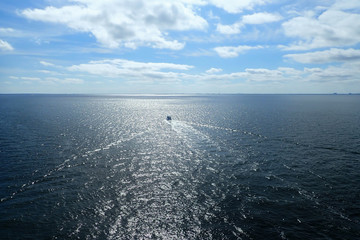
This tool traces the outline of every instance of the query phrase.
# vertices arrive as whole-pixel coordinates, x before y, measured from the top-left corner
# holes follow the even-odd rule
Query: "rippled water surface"
[[[114,96],[0,95],[0,238],[5,239],[360,239],[360,95],[263,95],[187,96]],[[173,116],[171,121],[166,120],[167,115]]]

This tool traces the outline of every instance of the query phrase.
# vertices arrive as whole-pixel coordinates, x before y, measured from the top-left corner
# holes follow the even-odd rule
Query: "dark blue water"
[[[360,239],[360,95],[248,95],[204,96],[118,96],[0,95],[0,239]],[[166,121],[167,114],[172,116],[172,121]]]

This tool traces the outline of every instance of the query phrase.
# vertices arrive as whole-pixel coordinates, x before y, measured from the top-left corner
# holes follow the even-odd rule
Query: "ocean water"
[[[360,95],[267,95],[125,96],[45,95],[0,95],[0,239],[360,239]],[[172,116],[172,121],[166,121],[167,114]]]

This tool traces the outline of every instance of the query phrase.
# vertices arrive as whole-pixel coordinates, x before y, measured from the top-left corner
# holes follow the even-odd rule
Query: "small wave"
[[[125,142],[131,141],[132,140],[145,134],[150,131],[152,130],[150,129],[148,130],[143,132],[131,134],[131,136],[112,142],[103,147],[100,147],[93,150],[90,150],[86,152],[81,156],[83,157],[87,157],[92,155],[96,153],[104,150],[108,150],[113,147],[117,146]]]
[[[277,141],[285,143],[303,147],[317,149],[333,151],[341,152],[350,154],[359,155],[360,155],[360,152],[355,150],[351,150],[333,147],[319,146],[303,143],[288,139],[282,138],[271,138],[261,134],[253,132],[240,129],[235,129],[223,127],[216,126],[208,124],[202,124],[191,122],[182,122],[184,123],[195,126],[204,127],[212,129],[222,130],[230,132],[235,132],[250,136],[259,138],[264,140]]]
[[[11,195],[0,199],[0,202],[8,201],[8,200],[12,199],[17,195],[21,193],[26,191],[31,188],[36,184],[46,181],[46,179],[52,175],[56,172],[58,172],[64,169],[65,168],[71,167],[72,166],[67,163],[77,158],[77,156],[72,156],[72,157],[65,160],[60,164],[56,166],[52,169],[47,171],[44,175],[41,176],[36,179],[33,179],[29,181],[26,183],[22,184],[20,188],[12,193]],[[38,170],[34,171],[37,172],[38,172]]]
[[[230,132],[236,132],[251,136],[267,139],[267,137],[263,135],[249,131],[245,131],[245,130],[229,128],[217,126],[212,125],[208,124],[202,124],[190,122],[185,122],[188,124],[195,126],[203,127],[213,129],[222,130]]]
[[[189,148],[197,150],[203,149],[205,150],[218,149],[219,147],[209,136],[190,125],[186,122],[182,121],[172,120],[172,121],[168,123],[171,125],[171,129],[177,133],[184,141],[184,142]]]
[[[53,168],[49,170],[43,175],[35,179],[31,179],[26,183],[22,184],[20,188],[12,193],[11,195],[4,197],[0,199],[0,203],[3,202],[13,199],[14,197],[20,193],[24,192],[31,188],[36,184],[43,182],[52,175],[57,172],[59,172],[66,168],[70,168],[76,166],[82,165],[82,162],[80,165],[79,163],[70,165],[72,164],[69,163],[72,162],[77,159],[78,159],[78,155],[72,155],[71,157],[66,159],[61,163],[57,165]],[[93,155],[96,153],[101,151],[110,149],[112,147],[120,145],[122,143],[130,141],[135,138],[141,136],[147,132],[152,130],[148,130],[143,132],[133,134],[130,136],[111,143],[109,144],[104,147],[99,147],[92,150],[87,151],[79,156],[83,157],[88,157]],[[38,171],[36,169],[34,173]]]
[[[172,130],[180,134],[185,135],[189,137],[196,137],[202,140],[208,140],[209,138],[208,136],[198,130],[194,128],[190,125],[185,122],[179,121],[172,121],[171,124]]]

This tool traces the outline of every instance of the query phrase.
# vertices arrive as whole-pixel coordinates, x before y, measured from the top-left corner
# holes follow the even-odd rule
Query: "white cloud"
[[[240,13],[244,10],[250,10],[254,8],[254,7],[258,5],[262,5],[270,1],[266,0],[209,0],[209,2],[219,8],[221,8],[230,13],[237,14],[235,13]]]
[[[313,69],[306,69],[306,71],[310,73],[308,77],[306,79],[307,81],[320,82],[336,82],[340,83],[345,82],[355,82],[360,83],[360,67],[359,65],[355,66],[346,64],[341,65],[343,66],[329,66],[328,68],[322,69],[317,68]]]
[[[243,71],[223,74],[211,74],[211,73],[200,75],[189,76],[189,78],[196,79],[202,81],[213,81],[233,83],[241,83],[241,82],[270,84],[277,83],[286,84],[290,83],[295,84],[295,82],[299,83],[302,85],[306,83],[346,83],[344,82],[353,83],[360,83],[360,64],[344,64],[341,66],[331,66],[324,68],[305,68],[301,70],[287,67],[280,67],[276,69],[256,68],[248,68]]]
[[[277,69],[283,73],[283,75],[292,76],[292,77],[297,76],[299,76],[304,73],[300,70],[298,70],[293,68],[287,67],[280,67]]]
[[[220,68],[211,68],[207,70],[206,73],[212,74],[221,72],[224,71]]]
[[[0,34],[3,35],[7,35],[13,33],[14,33],[15,30],[11,28],[0,28]]]
[[[331,83],[339,83],[346,82],[350,84],[356,82],[360,83],[360,63],[347,63],[340,66],[331,66],[323,68],[310,68],[298,69],[287,67],[279,67],[275,69],[259,68],[248,68],[242,71],[222,74],[223,70],[219,68],[211,68],[200,74],[183,73],[193,67],[187,65],[168,63],[150,63],[138,62],[121,59],[116,59],[108,60],[106,59],[101,61],[94,61],[87,63],[78,65],[74,65],[68,68],[75,77],[78,72],[96,76],[109,77],[115,81],[124,82],[128,84],[143,86],[145,84],[149,86],[158,87],[164,84],[180,84],[192,82],[196,85],[221,83],[230,86],[243,83],[267,86],[271,84],[278,84],[278,86],[289,84],[300,84],[298,86],[305,84],[318,83],[322,84]],[[292,88],[291,92],[299,92]]]
[[[40,65],[41,64],[45,66],[54,66],[54,64],[44,61],[40,61]]]
[[[316,13],[309,14],[309,12],[305,12],[303,15],[291,19],[283,24],[283,29],[286,36],[299,39],[288,46],[280,46],[286,50],[306,50],[327,47],[336,47],[351,46],[360,43],[360,14],[354,11],[360,4],[348,1],[337,1],[334,5],[328,8],[317,16]]]
[[[139,71],[137,70],[150,71],[155,71],[163,69],[189,70],[189,69],[193,68],[193,66],[180,64],[166,63],[139,62],[122,59],[104,59],[106,60],[95,61],[91,61],[87,64],[83,64],[83,66],[91,65],[93,66],[97,65],[106,66],[112,66],[118,68],[116,69],[132,70]],[[75,65],[71,67],[70,66],[70,70],[79,70],[81,65]]]
[[[301,63],[307,63],[318,64],[336,62],[360,61],[360,50],[352,49],[341,49],[333,48],[329,50],[312,52],[299,54],[290,54],[284,55],[284,57],[293,59],[294,60]]]
[[[33,20],[63,24],[75,30],[82,32],[89,32],[93,34],[100,43],[107,47],[114,48],[121,46],[132,48],[140,46],[150,46],[156,48],[166,48],[178,50],[184,47],[184,43],[181,43],[175,40],[167,39],[167,31],[203,30],[207,28],[207,21],[195,13],[191,3],[204,4],[200,1],[173,1],[159,0],[149,1],[141,0],[137,1],[127,0],[123,1],[111,0],[102,1],[94,0],[72,0],[73,4],[58,8],[49,6],[43,9],[26,9],[21,12],[22,15]]]
[[[220,57],[225,58],[231,58],[236,57],[240,54],[245,52],[246,51],[256,49],[260,49],[264,47],[260,46],[251,46],[242,45],[235,47],[231,46],[217,47],[213,49],[218,53],[218,54]]]
[[[41,81],[41,78],[35,77],[21,77],[21,80],[32,81]]]
[[[121,59],[114,59],[112,60],[93,61],[85,64],[75,65],[68,68],[69,71],[74,72],[82,72],[97,76],[110,77],[114,79],[124,80],[128,82],[139,83],[139,82],[154,83],[178,82],[187,81],[221,81],[219,82],[228,81],[264,82],[279,82],[289,80],[299,79],[306,72],[290,68],[267,69],[263,68],[259,69],[246,69],[241,72],[218,74],[223,71],[221,68],[211,68],[202,74],[188,74],[181,72],[166,71],[170,69],[175,70],[186,71],[192,68],[192,66],[169,63],[149,63],[137,62]]]
[[[18,80],[23,80],[30,84],[30,83],[45,84],[83,84],[84,82],[85,81],[79,78],[64,78],[48,77],[42,78],[38,77],[20,76],[22,77],[13,76],[8,77],[11,79]]]
[[[71,84],[69,85],[78,84],[83,84],[84,82],[84,80],[77,78],[64,78],[48,77],[44,78],[46,79],[41,79],[41,83],[46,84]]]
[[[268,23],[280,21],[282,18],[279,14],[275,14],[264,12],[260,12],[254,14],[248,15],[244,15],[241,20],[231,25],[227,25],[219,24],[217,26],[217,31],[223,34],[237,34],[241,32],[241,28],[245,27],[247,24],[250,25],[255,25]]]
[[[207,49],[196,49],[198,50],[194,50],[184,53],[185,56],[199,57],[200,56],[212,56],[216,54],[212,51]]]
[[[359,8],[360,6],[360,1],[348,0],[337,0],[332,7],[332,9],[345,10]]]
[[[208,18],[213,20],[220,21],[220,17],[216,15],[215,16],[212,10],[210,10],[207,16],[208,16]]]
[[[202,80],[211,81],[218,81],[223,82],[227,81],[238,82],[277,82],[296,81],[300,79],[304,72],[291,68],[284,68],[272,69],[258,68],[254,69],[248,68],[241,72],[236,72],[224,74],[212,74],[212,73],[192,78],[197,78]]]
[[[216,30],[221,33],[224,34],[237,34],[241,32],[241,28],[244,26],[241,22],[237,22],[231,25],[228,25],[218,24]]]
[[[269,81],[284,81],[283,72],[279,70],[261,69],[259,68],[257,69],[245,69],[246,74],[247,72],[247,77],[248,81],[254,81],[258,82]]]
[[[15,49],[9,44],[9,43],[5,41],[0,39],[0,50],[3,51],[11,51]]]
[[[24,38],[33,37],[33,33],[30,32],[26,30],[22,30],[10,28],[1,28],[0,26],[0,36],[3,37],[20,38]]]
[[[242,21],[245,24],[262,24],[267,23],[280,21],[282,18],[279,14],[275,14],[264,12],[259,12],[261,13],[250,14],[252,15],[247,15],[243,16]]]
[[[299,70],[292,68],[288,68],[280,67],[276,69],[270,69],[262,68],[252,69],[248,68],[241,72],[236,72],[228,74],[209,74],[201,76],[193,76],[192,79],[197,79],[211,81],[218,81],[223,82],[227,81],[238,82],[245,82],[270,83],[283,83],[283,84],[296,82],[300,83],[311,82],[330,83],[355,82],[360,83],[360,65],[351,65],[347,64],[338,67],[334,66],[330,66],[326,68],[304,68],[303,70]]]
[[[123,78],[130,81],[137,81],[141,80],[143,81],[152,80],[161,81],[159,80],[173,81],[177,81],[185,75],[177,72],[165,71],[162,70],[175,70],[179,71],[188,70],[194,67],[193,66],[180,64],[166,63],[156,63],[148,62],[150,63],[132,61],[121,59],[106,59],[99,61],[92,61],[86,64],[74,65],[67,69],[71,71],[85,72],[94,75],[98,75],[107,77],[118,78]]]

